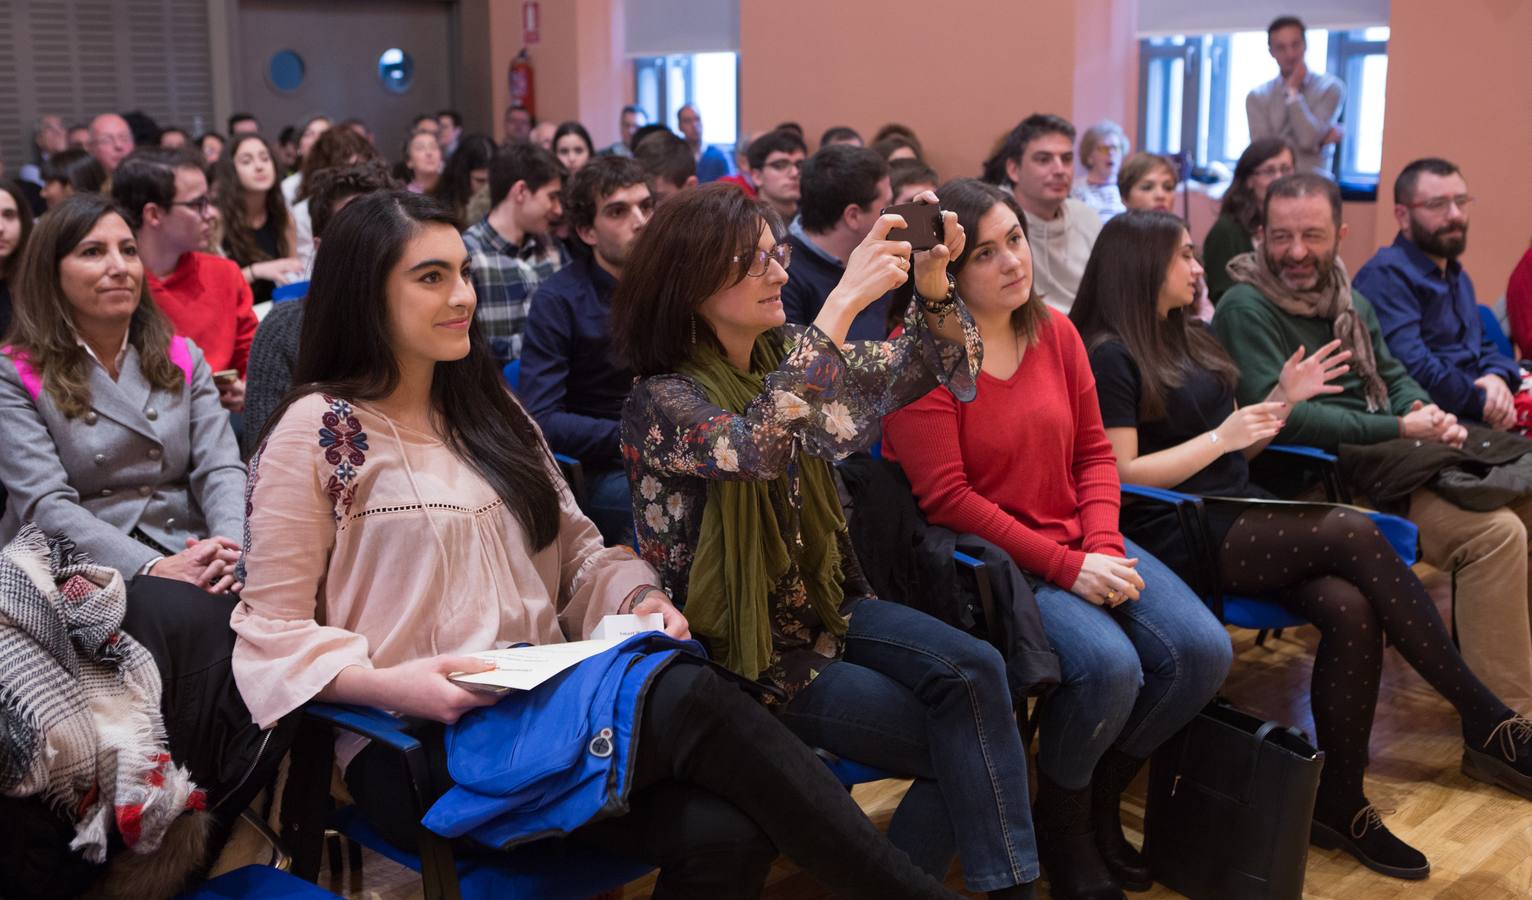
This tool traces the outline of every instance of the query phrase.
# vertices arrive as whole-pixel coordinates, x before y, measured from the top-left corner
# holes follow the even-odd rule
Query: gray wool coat
[[[34,402],[10,357],[0,353],[0,480],[9,495],[0,525],[0,544],[10,541],[27,521],[52,534],[64,534],[99,564],[116,568],[128,579],[161,553],[129,535],[136,529],[172,553],[184,549],[186,539],[220,535],[243,540],[246,474],[231,427],[203,353],[187,340],[193,366],[192,379],[169,392],[153,388],[141,373],[137,349],[128,345],[118,380],[113,382],[102,367],[92,364],[91,412],[68,420],[42,389]]]

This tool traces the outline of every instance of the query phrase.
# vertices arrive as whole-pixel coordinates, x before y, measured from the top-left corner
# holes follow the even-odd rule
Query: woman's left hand
[[[943,242],[930,250],[914,253],[916,288],[921,297],[934,301],[942,300],[948,295],[947,266],[950,261],[962,253],[966,240],[964,229],[959,223],[955,212],[943,211],[944,233]],[[932,204],[940,202],[933,191],[923,191],[914,198],[914,202]]]
[[[1301,346],[1284,364],[1279,375],[1278,387],[1284,400],[1291,406],[1322,394],[1334,394],[1342,392],[1343,388],[1332,381],[1349,371],[1348,361],[1351,357],[1351,350],[1336,352],[1342,343],[1337,339],[1326,344],[1305,358],[1305,349]]]
[[[683,640],[691,638],[689,624],[684,616],[671,602],[669,597],[661,591],[651,590],[633,608],[632,613],[639,615],[658,613],[663,616],[663,631],[671,637]]]

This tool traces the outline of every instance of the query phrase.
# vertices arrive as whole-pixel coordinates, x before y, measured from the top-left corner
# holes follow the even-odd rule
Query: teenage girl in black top
[[[1430,873],[1426,857],[1390,833],[1363,793],[1363,773],[1381,672],[1383,639],[1386,635],[1410,664],[1456,708],[1463,720],[1465,773],[1532,798],[1532,723],[1513,712],[1468,670],[1424,587],[1365,515],[1352,508],[1322,504],[1268,504],[1217,501],[1207,504],[1223,589],[1242,594],[1271,596],[1312,622],[1322,632],[1310,692],[1318,744],[1327,754],[1315,809],[1313,840],[1324,848],[1343,847],[1369,867],[1394,877],[1420,879]],[[1123,482],[1228,498],[1268,498],[1250,482],[1247,464],[1280,430],[1290,405],[1340,389],[1327,383],[1346,371],[1347,354],[1333,341],[1305,360],[1301,351],[1288,361],[1268,401],[1235,409],[1236,366],[1207,328],[1188,314],[1202,270],[1182,220],[1166,212],[1138,211],[1121,214],[1105,224],[1086,267],[1071,315],[1090,352],[1102,413]],[[1173,567],[1190,562],[1172,545],[1180,533],[1164,513],[1123,508],[1123,531]]]

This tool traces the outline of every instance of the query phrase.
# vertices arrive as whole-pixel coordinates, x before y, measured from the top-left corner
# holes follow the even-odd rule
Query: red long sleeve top
[[[183,254],[172,272],[163,281],[146,270],[145,275],[151,295],[161,310],[171,321],[177,334],[191,338],[202,351],[212,372],[234,369],[244,378],[254,334],[259,323],[253,308],[253,293],[233,261],[197,251]]]
[[[1506,292],[1506,301],[1511,329],[1511,336],[1522,357],[1532,356],[1532,248],[1529,248],[1513,271]]]
[[[1019,566],[1067,590],[1073,586],[1088,552],[1126,555],[1119,527],[1120,485],[1115,458],[1102,423],[1093,374],[1082,341],[1068,318],[1051,309],[1036,344],[1028,347],[1016,372],[1005,381],[982,372],[976,399],[962,404],[942,388],[884,418],[883,455],[898,461],[911,482],[920,507],[930,523],[985,538],[1006,550]]]

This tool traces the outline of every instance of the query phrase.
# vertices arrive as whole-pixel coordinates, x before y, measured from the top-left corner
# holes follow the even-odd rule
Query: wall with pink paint
[[[1392,5],[1380,200],[1373,215],[1378,243],[1390,243],[1397,232],[1391,194],[1393,179],[1408,161],[1424,156],[1442,156],[1460,165],[1476,202],[1471,211],[1469,247],[1463,259],[1481,301],[1489,304],[1503,295],[1511,272],[1532,239],[1532,178],[1527,177],[1532,158],[1532,66],[1527,59],[1532,42],[1532,3],[1525,0],[1456,0],[1447,12],[1441,5],[1420,0],[1395,0]]]

